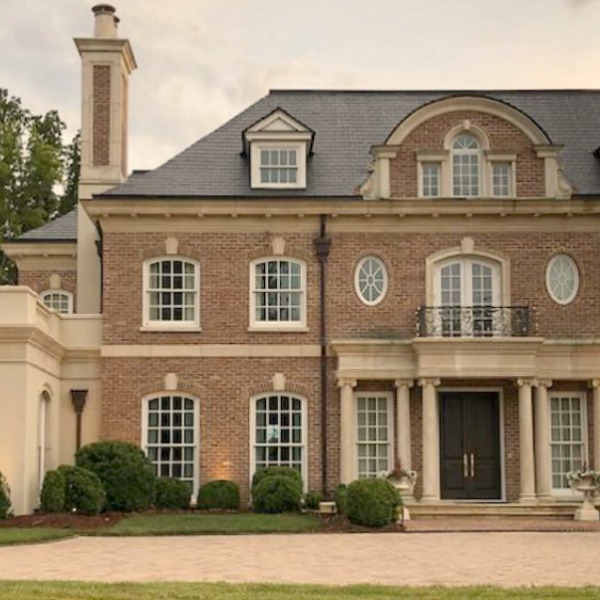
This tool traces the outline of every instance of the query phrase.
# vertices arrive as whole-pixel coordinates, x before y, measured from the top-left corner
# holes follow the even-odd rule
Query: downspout
[[[321,449],[322,471],[322,492],[326,497],[328,485],[328,418],[327,371],[327,332],[326,309],[326,266],[330,250],[331,240],[326,231],[326,215],[322,214],[320,218],[320,229],[319,234],[314,240],[315,248],[320,267],[320,290],[319,294],[320,314],[320,377],[321,399]]]
[[[103,288],[104,284],[103,269],[103,233],[102,226],[98,220],[96,223],[96,228],[98,232],[98,238],[95,243],[97,252],[100,262],[100,315],[103,311]]]

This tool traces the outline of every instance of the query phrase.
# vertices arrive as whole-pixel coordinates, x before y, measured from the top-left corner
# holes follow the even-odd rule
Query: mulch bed
[[[31,515],[25,515],[13,517],[5,520],[0,520],[0,528],[49,528],[70,529],[84,531],[92,531],[111,526],[118,522],[126,516],[121,513],[105,513],[95,516],[89,516],[72,513],[51,513],[47,514],[38,513]]]

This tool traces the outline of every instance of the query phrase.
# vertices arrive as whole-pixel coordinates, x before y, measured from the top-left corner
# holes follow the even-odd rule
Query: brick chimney
[[[79,200],[87,200],[91,197],[125,181],[127,173],[128,103],[129,76],[137,66],[129,40],[117,38],[118,20],[114,6],[99,3],[91,9],[94,14],[94,36],[74,40],[81,57],[82,65],[81,170],[79,189]],[[100,305],[100,266],[96,251],[97,230],[81,206],[78,212],[78,278],[77,283],[78,313],[98,314]]]

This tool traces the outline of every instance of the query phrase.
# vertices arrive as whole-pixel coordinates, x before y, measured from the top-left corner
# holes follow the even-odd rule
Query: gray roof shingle
[[[553,143],[564,145],[561,155],[566,176],[573,185],[576,194],[589,195],[600,194],[600,161],[592,155],[600,145],[600,90],[439,92],[431,91],[293,91],[273,91],[220,127],[153,171],[131,177],[126,183],[107,190],[100,196],[179,197],[300,197],[352,197],[367,177],[371,146],[383,143],[399,122],[420,106],[453,95],[482,95],[505,102],[524,112],[546,131]],[[277,108],[281,108],[315,131],[314,152],[308,163],[307,172],[308,181],[306,190],[252,190],[249,184],[248,157],[242,154],[242,131]]]
[[[71,241],[75,242],[77,239],[77,208],[35,229],[30,230],[20,236],[14,240],[9,240],[12,242],[34,242],[51,241],[66,242]]]

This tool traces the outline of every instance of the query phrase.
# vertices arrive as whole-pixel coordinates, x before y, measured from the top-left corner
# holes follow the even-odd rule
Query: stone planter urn
[[[412,497],[418,476],[417,472],[413,470],[407,470],[402,467],[399,461],[397,461],[393,470],[387,474],[387,478],[399,491],[402,498]],[[403,505],[402,508],[402,517],[401,521],[405,521],[410,520],[410,513],[408,508]]]
[[[600,473],[583,468],[582,470],[568,473],[567,478],[569,484],[572,490],[583,494],[583,500],[582,504],[576,511],[574,517],[575,521],[600,521],[600,515],[594,504],[594,498],[600,486]]]

